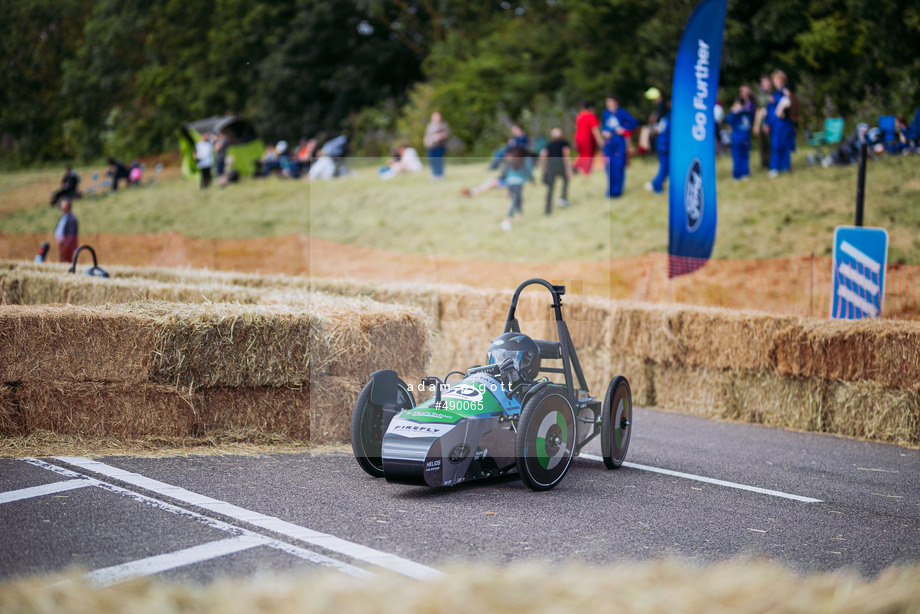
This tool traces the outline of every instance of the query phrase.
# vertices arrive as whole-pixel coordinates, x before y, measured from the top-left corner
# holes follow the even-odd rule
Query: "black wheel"
[[[550,490],[560,482],[569,468],[574,451],[576,436],[575,414],[572,403],[565,389],[555,386],[547,386],[532,396],[524,406],[518,424],[515,439],[515,447],[518,469],[522,480],[527,486],[536,491]]]
[[[381,453],[383,436],[391,418],[395,415],[395,411],[385,411],[383,407],[372,402],[370,397],[374,380],[370,380],[364,387],[358,396],[353,410],[350,433],[353,451],[355,458],[364,471],[375,477],[383,477],[384,473]],[[399,410],[414,407],[414,401],[411,393],[400,381],[398,397],[400,407],[394,409]]]
[[[625,459],[629,443],[633,416],[631,393],[627,379],[622,376],[616,376],[610,381],[602,408],[602,452],[605,465],[609,469],[616,469],[620,467]]]

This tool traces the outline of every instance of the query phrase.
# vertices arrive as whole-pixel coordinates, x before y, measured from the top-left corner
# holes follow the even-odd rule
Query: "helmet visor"
[[[501,364],[510,357],[513,360],[515,368],[519,370],[521,369],[521,361],[523,352],[519,350],[513,350],[502,348],[494,348],[489,353],[489,358],[490,364]]]

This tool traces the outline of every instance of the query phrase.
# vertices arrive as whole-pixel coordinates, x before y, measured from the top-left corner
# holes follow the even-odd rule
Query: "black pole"
[[[863,217],[864,209],[865,189],[867,150],[867,143],[865,139],[861,139],[859,154],[858,179],[856,202],[855,226],[859,227],[863,227]]]

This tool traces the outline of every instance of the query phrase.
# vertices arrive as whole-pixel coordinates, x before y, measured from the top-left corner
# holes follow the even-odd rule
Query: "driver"
[[[514,332],[504,333],[493,340],[489,347],[488,354],[489,364],[500,364],[509,358],[513,360],[515,368],[525,380],[532,381],[537,377],[541,363],[538,346],[535,341],[525,334]]]

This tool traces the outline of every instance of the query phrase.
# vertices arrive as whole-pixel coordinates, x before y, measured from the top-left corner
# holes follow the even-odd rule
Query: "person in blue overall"
[[[740,181],[746,179],[750,174],[750,167],[749,160],[751,145],[751,134],[754,108],[752,102],[746,103],[740,96],[734,103],[724,122],[732,128],[731,135],[731,151],[733,162],[733,179]]]
[[[775,177],[791,170],[791,152],[795,151],[795,143],[798,111],[793,94],[787,87],[787,76],[782,70],[776,70],[771,73],[771,77],[774,87],[773,101],[775,105],[770,122],[771,144],[771,155],[769,177]]]
[[[669,169],[670,125],[670,109],[671,103],[668,99],[663,106],[664,113],[657,118],[657,122],[655,126],[656,135],[655,147],[658,153],[659,163],[659,167],[657,175],[649,182],[644,186],[649,190],[657,194],[663,193],[664,184],[668,177]]]
[[[617,198],[622,195],[625,178],[625,173],[627,146],[625,133],[638,128],[638,122],[631,114],[619,106],[619,102],[617,96],[611,96],[606,99],[606,107],[602,117],[601,128],[604,139],[603,153],[607,157],[608,187],[605,196],[609,198]]]

